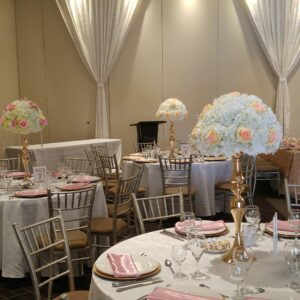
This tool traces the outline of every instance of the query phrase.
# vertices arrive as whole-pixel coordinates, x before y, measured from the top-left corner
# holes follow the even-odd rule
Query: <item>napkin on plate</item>
[[[244,300],[269,300],[271,299],[263,298],[249,297],[245,297]]]
[[[71,179],[74,183],[75,182],[90,183],[92,181],[92,177],[88,175],[81,175],[77,176],[75,176]]]
[[[278,226],[278,230],[292,232],[296,231],[291,227],[291,226],[288,221],[286,221],[278,220],[277,222]],[[273,224],[271,221],[267,226],[268,229],[273,229]]]
[[[147,296],[147,300],[218,300],[219,298],[204,296],[195,295],[190,293],[184,292],[182,292],[166,288],[159,288],[161,287],[157,288]]]
[[[6,176],[9,177],[17,178],[20,177],[24,177],[25,176],[25,172],[11,172]]]
[[[219,221],[214,221],[207,223],[202,224],[200,223],[196,223],[196,227],[201,229],[201,231],[209,231],[223,229],[225,230],[226,229],[226,225],[223,220],[217,220]],[[175,225],[175,230],[179,232],[184,232],[184,229],[183,222],[177,222]]]
[[[89,186],[89,183],[79,182],[80,183],[69,184],[62,186],[59,187],[60,190],[65,191],[72,191],[81,189],[85,188]]]
[[[111,267],[112,268],[114,277],[137,277],[141,276],[141,274],[138,270],[130,254],[118,254],[108,253],[107,256],[108,259]]]

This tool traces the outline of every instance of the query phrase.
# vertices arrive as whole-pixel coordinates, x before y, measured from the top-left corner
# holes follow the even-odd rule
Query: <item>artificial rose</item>
[[[269,129],[268,136],[268,143],[269,145],[273,145],[276,142],[277,138],[277,133],[275,129],[274,128],[270,128],[272,129]]]
[[[209,131],[206,136],[206,139],[208,143],[209,144],[214,145],[212,144],[217,144],[218,142],[218,133],[214,130],[209,130]]]
[[[245,143],[250,143],[252,140],[252,130],[249,128],[243,127],[239,127],[237,131],[237,138],[240,142]]]
[[[262,113],[266,111],[266,105],[265,105],[262,103],[254,101],[251,105],[254,110],[258,113]]]
[[[18,123],[21,128],[27,128],[28,126],[28,121],[24,119],[23,119],[18,122]]]

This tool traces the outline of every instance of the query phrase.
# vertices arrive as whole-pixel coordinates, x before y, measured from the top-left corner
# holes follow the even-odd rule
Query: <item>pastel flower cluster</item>
[[[15,133],[20,133],[18,134],[26,135],[30,133],[37,132],[41,131],[47,124],[48,126],[48,120],[46,119],[38,105],[32,101],[26,99],[24,100],[16,100],[6,105],[3,111],[3,115],[0,119],[0,124],[6,129]]]
[[[156,113],[156,117],[161,119],[174,121],[175,120],[180,120],[184,119],[187,115],[187,111],[186,107],[183,103],[183,102],[175,98],[170,98],[161,103],[161,104],[157,112]]]
[[[192,133],[193,137],[198,140],[200,152],[204,155],[223,155],[230,157],[236,153],[242,152],[254,156],[260,153],[273,153],[279,148],[282,137],[282,129],[271,108],[264,104],[261,99],[253,95],[241,94],[237,92],[233,92],[222,96],[213,101],[213,105],[209,104],[205,106]]]

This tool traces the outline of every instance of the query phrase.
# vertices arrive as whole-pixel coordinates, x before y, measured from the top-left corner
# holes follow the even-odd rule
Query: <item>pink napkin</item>
[[[24,177],[25,175],[25,173],[23,172],[12,172],[8,174],[7,177],[11,177],[15,178],[20,177]]]
[[[188,293],[177,291],[171,289],[165,288],[157,288],[147,296],[147,300],[217,300],[217,298],[213,297],[201,296],[195,295]]]
[[[133,260],[131,255],[125,254],[119,254],[121,255],[109,253],[108,252],[107,257],[112,268],[114,277],[137,277],[141,276],[141,274],[138,270]]]
[[[89,186],[89,183],[80,182],[78,183],[70,184],[63,186],[62,186],[58,188],[62,190],[63,191],[70,191],[77,190],[85,188]]]
[[[38,197],[47,195],[47,190],[45,189],[30,189],[28,190],[20,191],[16,191],[14,195],[17,197]]]
[[[251,297],[245,297],[244,300],[270,300],[266,298],[261,298]]]
[[[224,230],[226,229],[226,225],[223,220],[217,220],[219,221],[215,221],[207,223],[201,224],[200,222],[198,225],[196,221],[196,228],[200,228],[201,231],[210,231],[224,229]],[[183,222],[177,222],[175,225],[175,231],[180,232],[178,233],[182,233],[186,232],[184,230]]]
[[[85,175],[81,176],[77,176],[72,179],[73,182],[79,182],[86,183],[90,183],[91,179],[91,176],[87,175],[83,176]]]
[[[291,226],[288,221],[286,221],[278,220],[278,230],[290,232],[294,232],[295,231]],[[272,222],[267,225],[268,230],[269,229],[273,229],[273,225]]]

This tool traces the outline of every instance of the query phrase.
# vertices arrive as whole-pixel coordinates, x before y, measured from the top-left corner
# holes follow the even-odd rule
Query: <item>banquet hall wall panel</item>
[[[19,86],[18,65],[17,48],[15,10],[15,5],[13,0],[1,0],[0,3],[0,112],[2,108],[12,100],[19,98]],[[18,136],[5,132],[1,128],[0,133],[0,157],[3,157],[3,149],[8,144],[18,142]]]
[[[128,125],[139,121],[156,120],[155,113],[161,101],[169,97],[177,97],[185,103],[189,111],[189,117],[182,122],[176,122],[177,140],[184,143],[196,122],[196,115],[200,113],[204,105],[219,95],[236,90],[257,95],[274,108],[277,81],[258,42],[242,3],[238,0],[142,0],[123,48],[108,81],[108,94],[110,98],[111,138],[122,138],[124,155],[132,151],[132,141],[136,139],[136,129]],[[20,81],[20,96],[28,96],[39,103],[49,119],[48,129],[44,133],[45,142],[94,138],[96,88],[94,81],[88,73],[79,56],[54,0],[15,0]],[[300,90],[300,73],[297,69],[290,80],[291,101],[292,105],[291,134],[297,135],[300,125],[296,118],[300,112],[300,106],[297,102],[297,97]],[[168,143],[169,124],[160,125],[158,142],[165,148]],[[31,137],[32,143],[39,141],[39,133]]]

